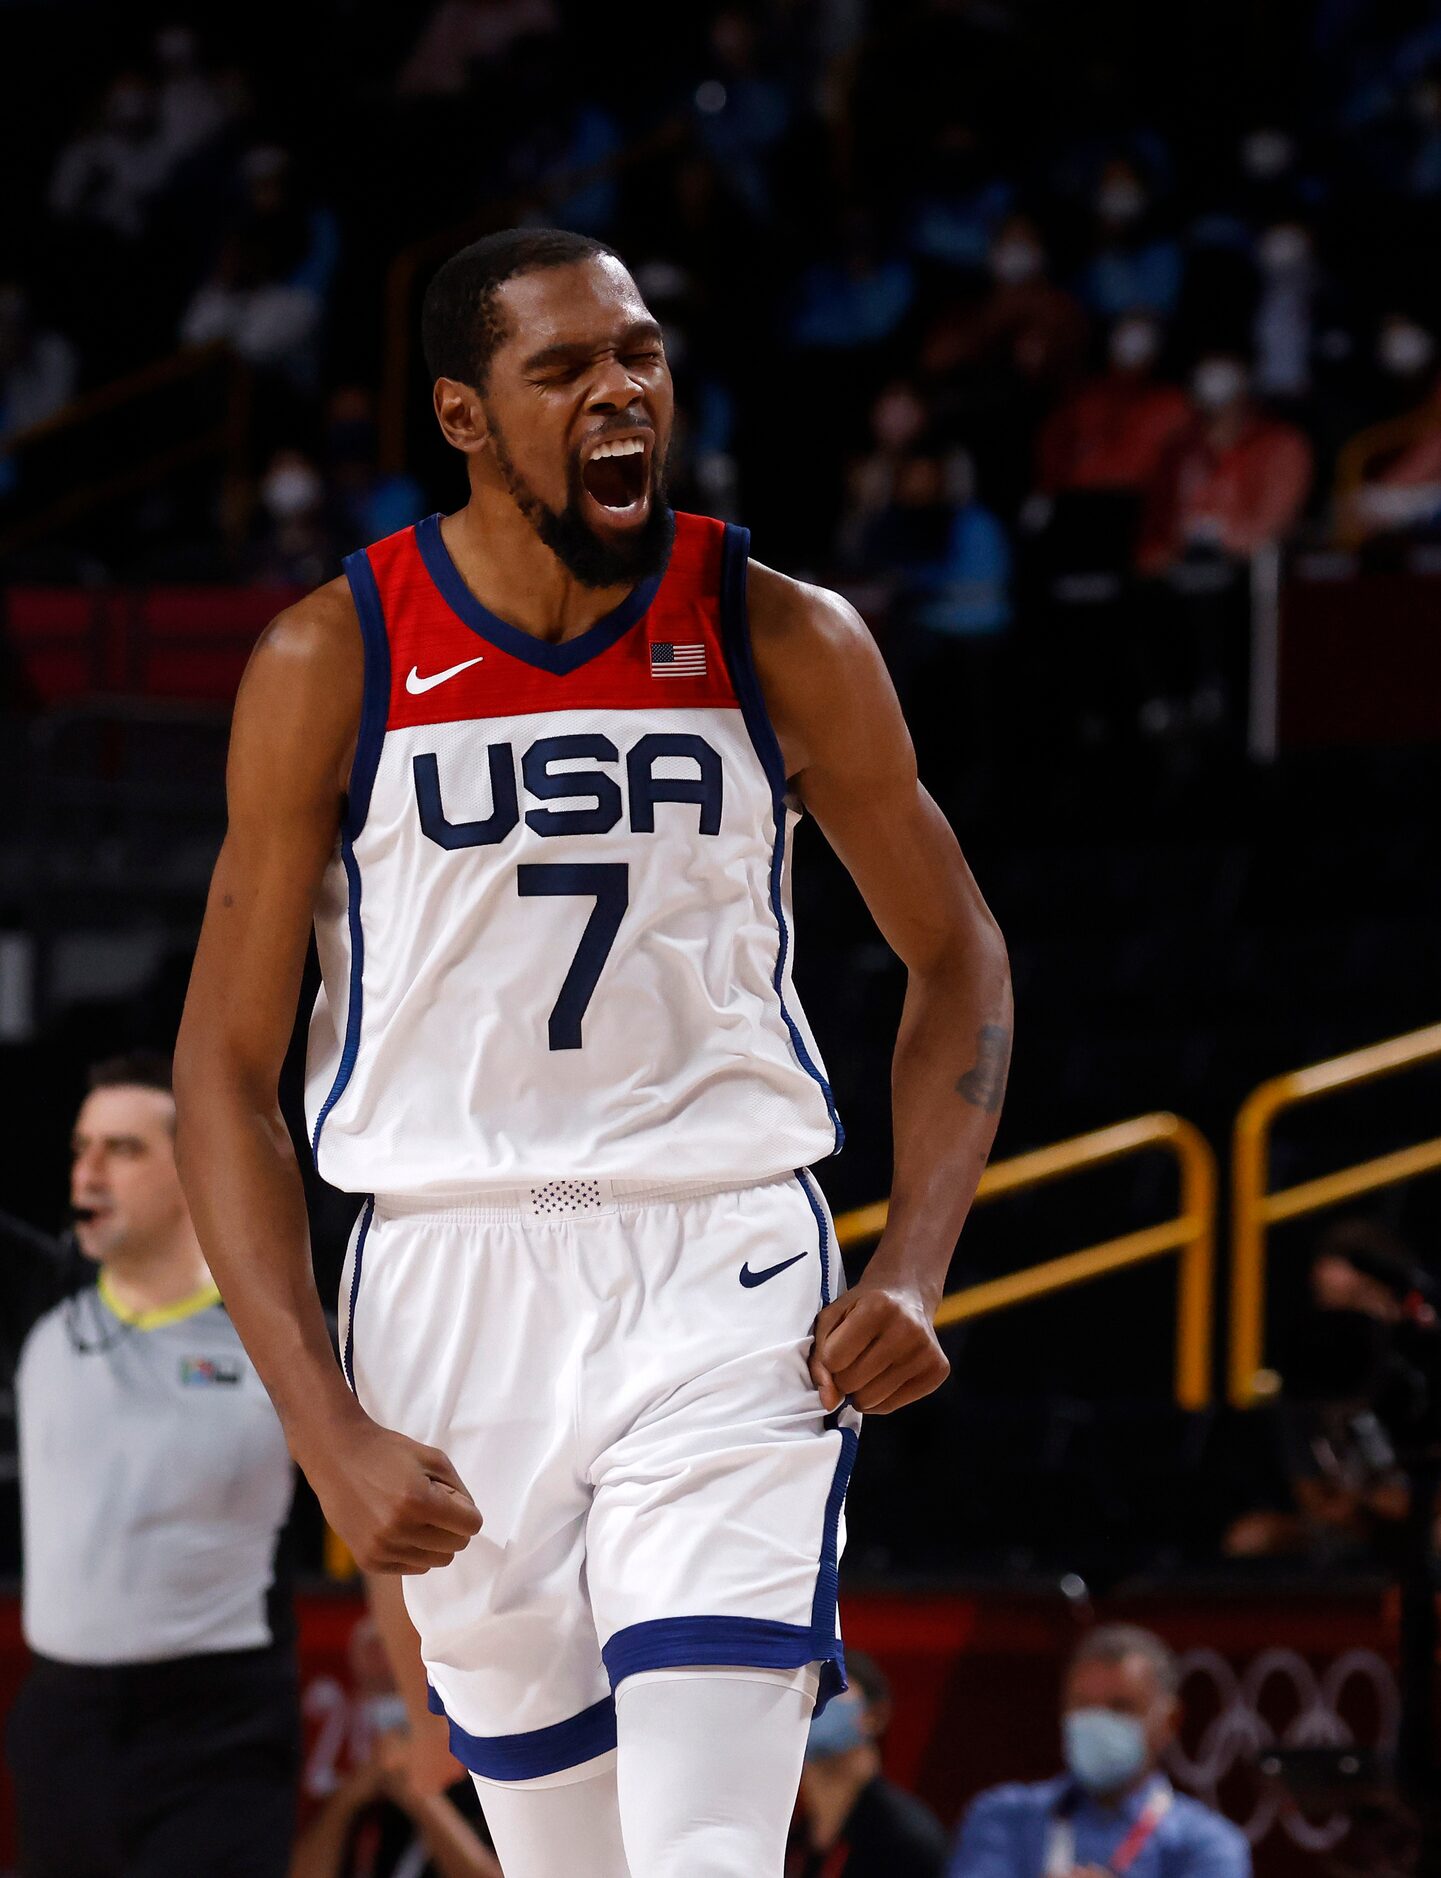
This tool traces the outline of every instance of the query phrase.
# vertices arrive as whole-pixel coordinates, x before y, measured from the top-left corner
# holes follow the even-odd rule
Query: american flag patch
[[[652,642],[650,650],[650,668],[652,677],[685,676],[706,676],[706,652],[704,643]]]

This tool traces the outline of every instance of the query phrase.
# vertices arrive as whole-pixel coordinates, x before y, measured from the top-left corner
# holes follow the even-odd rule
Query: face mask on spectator
[[[1110,362],[1119,369],[1134,371],[1143,369],[1153,362],[1159,350],[1159,335],[1153,323],[1147,320],[1129,319],[1118,323],[1112,331],[1109,344]]]
[[[320,505],[324,490],[321,478],[312,468],[299,464],[288,464],[270,470],[263,480],[259,492],[262,503],[276,520],[286,521],[311,511]]]
[[[1121,225],[1134,221],[1143,211],[1146,205],[1146,194],[1140,183],[1133,177],[1121,175],[1109,178],[1102,183],[1096,194],[1094,206],[1099,217],[1108,224]]]
[[[925,427],[926,417],[925,407],[908,387],[898,386],[884,391],[873,406],[871,420],[873,434],[878,445],[884,450],[899,451],[915,441]]]
[[[1020,284],[1039,276],[1045,260],[1042,251],[1037,244],[1024,237],[1011,237],[998,242],[991,252],[991,267],[998,280],[1007,284]]]
[[[1242,367],[1234,360],[1223,358],[1204,359],[1197,367],[1192,379],[1192,394],[1197,404],[1205,411],[1214,412],[1223,409],[1244,394],[1246,387],[1246,375]]]
[[[1087,1791],[1094,1794],[1114,1793],[1130,1784],[1143,1769],[1147,1758],[1147,1740],[1142,1722],[1134,1716],[1103,1708],[1084,1708],[1070,1711],[1063,1717],[1063,1746],[1066,1765],[1073,1778]]]
[[[1246,173],[1257,180],[1268,181],[1282,174],[1291,164],[1294,152],[1292,140],[1282,131],[1272,128],[1262,128],[1249,133],[1241,142],[1241,162]]]
[[[1435,343],[1428,331],[1409,321],[1397,320],[1388,323],[1383,329],[1378,342],[1378,362],[1384,371],[1398,377],[1409,377],[1423,370],[1431,363],[1435,350]]]
[[[864,1707],[859,1698],[850,1694],[833,1698],[822,1713],[813,1720],[810,1726],[805,1753],[807,1762],[832,1758],[864,1744],[869,1739],[864,1726]]]
[[[1257,261],[1263,272],[1273,276],[1292,272],[1303,266],[1310,257],[1311,249],[1310,237],[1304,228],[1294,223],[1281,223],[1265,231],[1257,245]]]

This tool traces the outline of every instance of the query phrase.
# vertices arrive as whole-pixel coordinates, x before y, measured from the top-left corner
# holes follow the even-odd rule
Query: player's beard
[[[489,432],[496,461],[512,498],[541,539],[573,577],[586,587],[604,588],[637,582],[662,571],[668,562],[675,526],[674,517],[665,500],[664,464],[658,453],[652,457],[650,505],[646,520],[640,527],[608,541],[596,533],[585,518],[579,459],[572,457],[567,470],[567,503],[561,511],[550,508],[526,483],[510,454],[501,430],[487,411]]]

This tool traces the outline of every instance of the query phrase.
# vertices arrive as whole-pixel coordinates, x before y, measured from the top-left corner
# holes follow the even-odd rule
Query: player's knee
[[[752,1835],[729,1824],[701,1821],[664,1834],[635,1847],[626,1839],[633,1878],[757,1878],[773,1869],[780,1871],[779,1851],[766,1860],[770,1849],[757,1844]]]

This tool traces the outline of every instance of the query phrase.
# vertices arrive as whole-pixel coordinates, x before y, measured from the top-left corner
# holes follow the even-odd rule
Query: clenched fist
[[[330,1523],[348,1547],[362,1570],[372,1574],[420,1574],[447,1564],[482,1527],[481,1515],[446,1455],[364,1418],[347,1426],[342,1434],[335,1434],[319,1454],[309,1453],[300,1457]]]
[[[878,1282],[869,1285],[863,1275],[854,1288],[823,1309],[816,1320],[809,1369],[827,1413],[838,1407],[846,1396],[864,1413],[890,1413],[938,1389],[951,1367],[939,1344],[926,1305],[915,1291]]]

